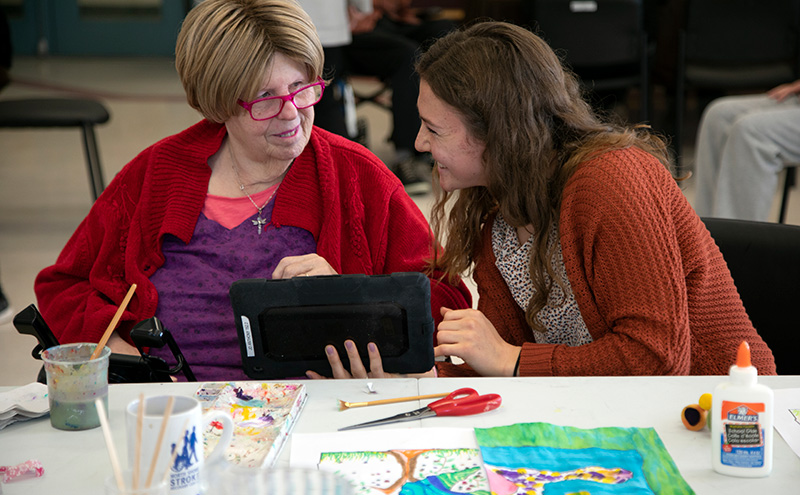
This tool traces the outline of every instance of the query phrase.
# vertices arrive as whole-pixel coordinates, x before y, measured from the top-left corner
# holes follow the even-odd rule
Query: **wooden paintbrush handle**
[[[416,400],[421,400],[438,398],[442,398],[448,395],[446,392],[441,394],[433,394],[387,399],[364,402],[352,402],[345,403],[350,407],[359,407],[377,405],[395,403]]]
[[[137,284],[132,284],[129,290],[107,328],[102,337],[98,343],[96,348],[89,359],[95,359],[99,356],[117,325],[122,315],[133,295],[137,287]]]

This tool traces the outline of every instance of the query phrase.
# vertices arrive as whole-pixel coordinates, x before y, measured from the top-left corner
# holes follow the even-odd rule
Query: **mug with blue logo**
[[[128,450],[128,467],[139,473],[140,486],[145,486],[149,479],[162,479],[166,477],[170,495],[199,495],[203,490],[204,477],[203,472],[204,464],[221,458],[231,442],[234,428],[232,417],[224,411],[212,410],[204,414],[199,401],[193,397],[164,395],[146,398],[141,416],[139,409],[139,400],[132,401],[126,408],[126,426]],[[205,456],[203,434],[208,428],[217,428],[222,432],[216,445],[208,447],[212,450]],[[172,407],[168,420],[164,426],[165,413],[171,401]]]

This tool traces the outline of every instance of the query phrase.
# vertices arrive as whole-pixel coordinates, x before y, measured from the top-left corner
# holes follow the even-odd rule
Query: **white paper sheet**
[[[800,457],[800,389],[775,389],[774,392],[775,401],[774,426],[794,452]]]
[[[291,445],[290,466],[294,468],[305,468],[316,469],[321,453],[332,452],[384,451],[394,449],[425,449],[478,448],[473,429],[469,428],[404,428],[375,430],[368,429],[330,433],[294,433],[291,437]]]

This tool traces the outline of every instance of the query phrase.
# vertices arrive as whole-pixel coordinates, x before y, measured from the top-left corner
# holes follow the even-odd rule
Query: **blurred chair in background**
[[[627,91],[635,88],[638,92],[638,114],[633,120],[647,121],[650,117],[649,50],[648,36],[645,24],[644,0],[593,0],[581,1],[559,0],[533,0],[531,4],[532,20],[533,25],[556,52],[561,55],[592,95],[592,102],[607,108],[615,103],[615,98],[604,96],[613,91],[627,96]]]
[[[88,99],[38,98],[26,99],[0,100],[0,128],[39,128],[76,127],[81,129],[92,198],[96,200],[105,187],[94,128],[95,125],[107,122],[110,114],[101,102]],[[0,90],[13,81],[10,73],[13,53],[9,26],[4,11],[0,8]]]
[[[103,104],[98,101],[89,99],[39,98],[29,98],[26,99],[0,100],[0,128],[41,128],[74,127],[81,128],[91,192],[93,201],[97,199],[105,187],[94,126],[109,121],[109,113]]]
[[[783,223],[785,222],[788,205],[788,201],[791,189],[797,185],[797,170],[800,166],[800,163],[788,163],[786,166],[786,172],[779,211],[778,222]]]

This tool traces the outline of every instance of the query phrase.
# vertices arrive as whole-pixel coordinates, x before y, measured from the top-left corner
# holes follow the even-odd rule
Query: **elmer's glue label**
[[[717,386],[713,394],[711,414],[712,414],[712,467],[721,474],[744,477],[762,477],[770,474],[772,467],[773,433],[773,411],[774,395],[772,390],[764,385],[757,383],[757,370],[751,365],[749,345],[743,341],[738,350],[737,363],[730,368],[730,380]]]

